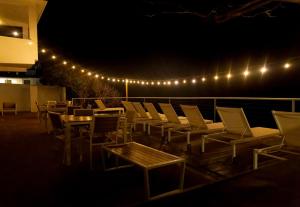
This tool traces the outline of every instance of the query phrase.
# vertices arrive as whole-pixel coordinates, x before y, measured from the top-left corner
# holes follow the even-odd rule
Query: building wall
[[[37,24],[42,13],[45,7],[47,2],[44,0],[0,0],[0,24],[8,26],[18,26],[23,28],[23,34],[21,38],[10,37],[4,36],[0,36],[0,71],[25,71],[38,60],[38,45],[37,28]]]
[[[1,106],[0,106],[2,109],[2,103],[5,102],[15,102],[17,105],[17,110],[20,111],[29,111],[31,110],[30,97],[30,86],[28,85],[22,85],[4,84],[0,84],[0,100]]]
[[[46,104],[48,100],[65,101],[65,89],[64,87],[54,86],[32,85],[4,84],[0,84],[0,103],[2,108],[2,102],[13,102],[17,103],[17,110],[20,111],[27,111],[36,112],[37,110],[35,104],[36,100],[39,104]]]

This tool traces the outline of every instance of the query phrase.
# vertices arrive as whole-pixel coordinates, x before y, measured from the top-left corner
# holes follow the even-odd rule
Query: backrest
[[[58,108],[63,108],[67,107],[67,103],[61,102],[59,102],[55,104],[55,107]]]
[[[272,111],[273,116],[280,131],[281,135],[283,135],[285,141],[287,145],[291,146],[300,147],[300,113],[298,112],[286,112],[276,111]]]
[[[180,124],[180,122],[176,113],[174,109],[171,104],[163,103],[159,103],[159,107],[160,106],[168,121],[168,122],[177,123],[175,124]]]
[[[16,109],[16,103],[12,102],[3,102],[3,109]]]
[[[246,117],[242,108],[236,108],[220,107],[216,107],[218,113],[224,125],[226,131],[229,133],[242,136],[243,137],[249,137],[253,136],[251,129]]]
[[[80,109],[82,107],[78,106],[68,106],[67,109],[67,114],[69,115],[73,115],[74,114],[74,110],[76,109]]]
[[[104,103],[103,104],[102,100],[98,99],[99,100],[95,100],[95,104],[96,103],[98,108],[102,110],[104,110],[106,107]]]
[[[36,100],[35,103],[37,107],[38,112],[40,112],[41,111],[39,106]]]
[[[145,107],[150,114],[152,118],[153,119],[157,120],[161,120],[161,117],[160,117],[158,112],[153,104],[154,103],[149,103],[145,102],[143,103]]]
[[[208,128],[202,115],[200,111],[197,106],[187,105],[180,105],[184,113],[188,120],[190,125],[193,127],[195,127],[203,129],[208,129]]]
[[[55,101],[47,101],[47,105],[56,105],[57,102]]]
[[[132,102],[133,105],[138,113],[139,113],[140,117],[145,118],[149,118],[146,112],[141,104],[142,103],[136,102]]]
[[[131,102],[125,101],[121,101],[121,102],[125,108],[127,112],[128,111],[136,111],[136,110],[132,104]]]
[[[100,115],[94,115],[93,117],[93,121],[91,125],[91,130],[94,134],[101,133],[113,132],[118,130],[119,126],[119,122],[120,116],[118,115],[106,115],[102,114]]]
[[[52,126],[54,130],[61,129],[63,129],[63,124],[60,117],[60,113],[52,112],[48,112],[48,115],[50,119]]]
[[[93,116],[94,114],[94,113],[93,109],[74,109],[74,115],[77,116]]]
[[[136,115],[137,115],[135,111],[126,111],[126,116],[125,114],[127,121],[127,123],[135,123]]]

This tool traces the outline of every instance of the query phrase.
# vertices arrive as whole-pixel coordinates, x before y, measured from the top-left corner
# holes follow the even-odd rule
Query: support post
[[[128,80],[126,80],[125,83],[125,89],[126,97],[126,101],[128,101]]]

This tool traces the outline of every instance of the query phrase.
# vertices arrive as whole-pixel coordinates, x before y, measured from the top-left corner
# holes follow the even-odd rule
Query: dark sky
[[[112,76],[151,79],[172,78],[206,74],[214,74],[218,71],[227,72],[230,66],[233,73],[240,73],[248,62],[250,66],[261,65],[266,60],[271,63],[284,61],[290,57],[299,56],[300,40],[300,5],[284,4],[273,9],[271,17],[258,11],[251,13],[250,17],[238,17],[222,23],[216,23],[209,18],[205,18],[189,15],[161,14],[152,16],[151,4],[146,1],[125,1],[118,0],[96,1],[66,1],[50,0],[38,25],[40,43],[45,45],[82,65],[101,71]],[[288,95],[294,96],[299,95],[292,92]],[[277,71],[279,78],[281,82],[280,72]],[[290,74],[286,80],[290,80]],[[164,6],[161,10],[167,9]],[[279,66],[275,66],[279,71]]]

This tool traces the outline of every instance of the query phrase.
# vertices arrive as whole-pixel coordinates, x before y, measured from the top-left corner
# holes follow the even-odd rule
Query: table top
[[[61,119],[64,123],[75,122],[91,122],[93,118],[93,116],[83,116],[67,115],[61,115]]]
[[[128,143],[119,145],[115,145],[105,146],[104,149],[128,161],[147,169],[159,167],[176,163],[180,162],[184,162],[184,159],[180,157],[161,151],[152,148],[135,142],[130,142]]]

